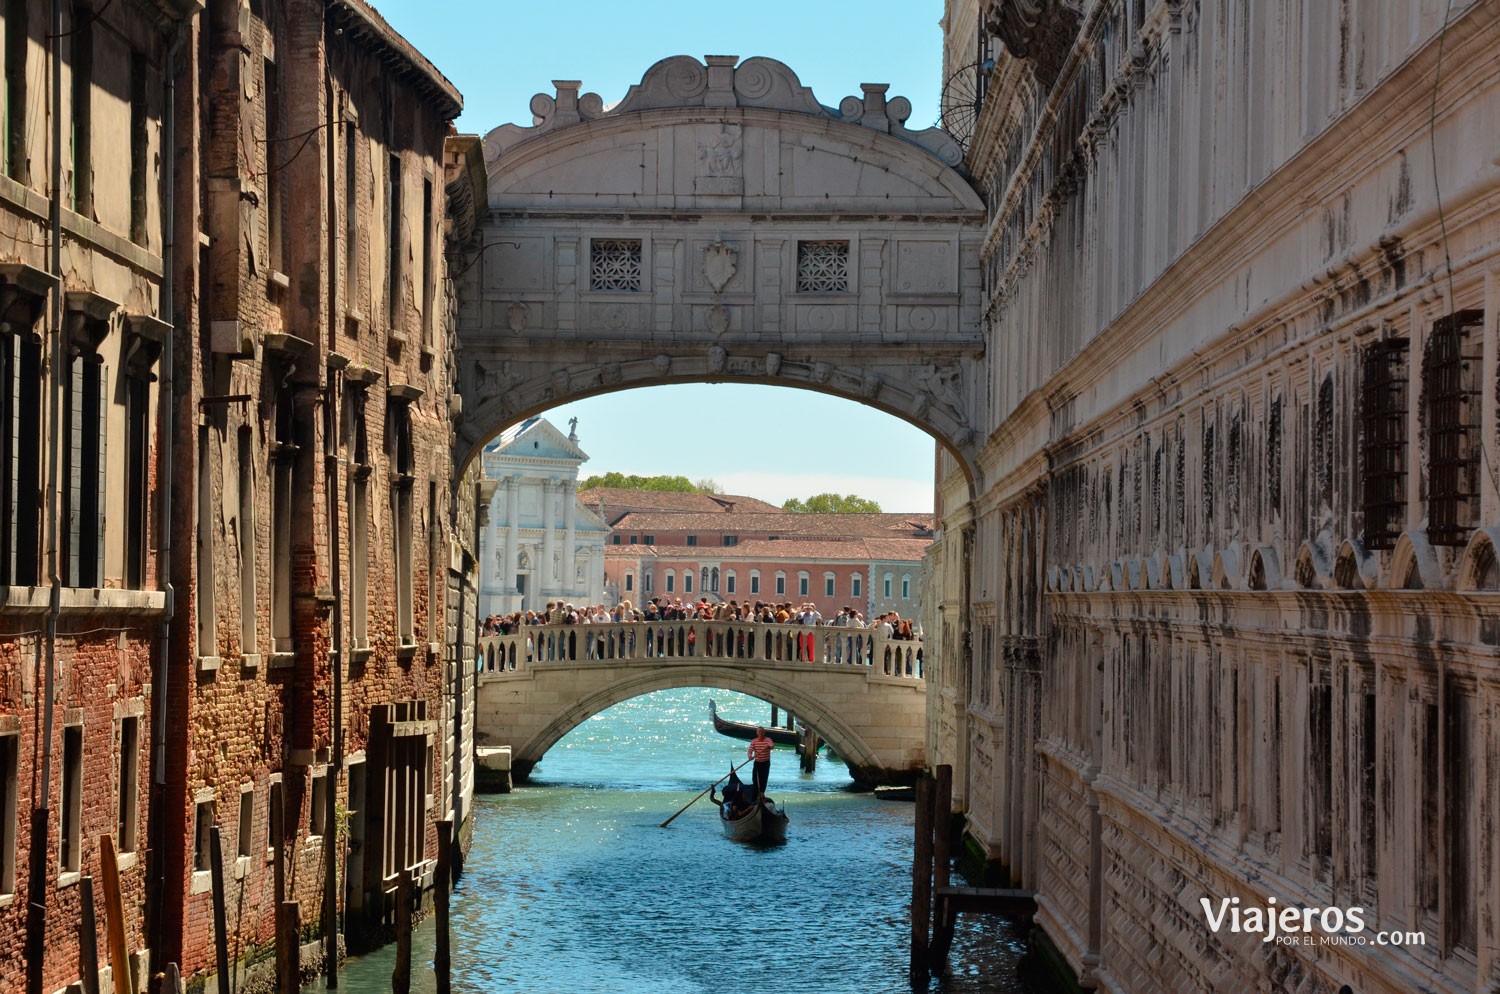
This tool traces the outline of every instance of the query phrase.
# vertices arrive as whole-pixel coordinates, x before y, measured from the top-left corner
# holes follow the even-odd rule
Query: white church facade
[[[560,600],[580,605],[602,602],[604,595],[604,549],[609,529],[603,520],[577,500],[578,469],[589,457],[578,445],[575,419],[567,436],[542,417],[532,417],[505,431],[483,450],[483,475],[496,483],[480,542],[482,568],[479,605],[482,616],[545,608],[548,602]]]

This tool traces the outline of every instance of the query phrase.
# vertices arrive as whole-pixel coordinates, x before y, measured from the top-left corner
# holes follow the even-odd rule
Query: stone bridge
[[[940,129],[907,129],[910,102],[873,83],[832,107],[823,105],[788,67],[769,58],[675,56],[659,62],[612,108],[575,81],[555,81],[556,91],[533,98],[534,125],[502,125],[484,137],[488,194],[456,281],[463,407],[454,454],[463,467],[504,427],[577,398],[643,386],[700,382],[741,382],[794,387],[839,396],[892,413],[933,435],[974,479],[982,415],[979,247],[985,232],[982,200],[958,168],[963,153]]]
[[[911,782],[925,763],[925,693],[921,641],[887,639],[876,632],[855,629],[726,622],[680,621],[673,622],[533,627],[520,634],[482,638],[475,741],[481,745],[510,745],[514,774],[523,780],[551,746],[588,718],[620,702],[658,690],[702,686],[738,691],[766,700],[796,714],[839,754],[858,783],[869,786]]]

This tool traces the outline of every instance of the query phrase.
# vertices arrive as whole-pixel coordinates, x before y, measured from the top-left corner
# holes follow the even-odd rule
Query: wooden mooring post
[[[436,929],[434,959],[434,969],[437,994],[450,994],[451,988],[450,925],[450,892],[452,884],[452,864],[453,826],[451,820],[437,821],[438,848],[435,872],[434,907]]]
[[[412,882],[410,870],[403,868],[399,873],[395,899],[395,919],[396,953],[392,979],[392,994],[410,994],[411,986],[412,902]]]
[[[106,929],[114,990],[119,994],[134,994],[134,979],[131,974],[127,949],[126,930],[116,848],[112,836],[107,834],[100,837],[100,857],[106,916]]]
[[[300,901],[288,900],[280,903],[277,919],[277,959],[280,988],[283,994],[299,994],[301,986],[300,935]]]
[[[949,902],[944,895],[950,884],[952,828],[953,771],[951,765],[943,764],[935,767],[934,828],[934,881],[933,885],[934,905],[933,938],[929,965],[934,972],[940,973],[946,969],[948,953],[951,947],[956,919]]]
[[[210,827],[210,877],[218,994],[231,994],[231,983],[227,936],[227,901],[224,877],[220,828],[217,824]]]
[[[931,914],[933,839],[933,811],[934,781],[924,778],[918,780],[915,786],[914,836],[914,851],[912,869],[912,894],[910,911],[911,929],[911,942],[909,974],[912,985],[925,985],[928,972],[929,930]]]

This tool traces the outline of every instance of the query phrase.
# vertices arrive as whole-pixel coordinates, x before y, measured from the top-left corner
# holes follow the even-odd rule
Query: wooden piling
[[[412,901],[412,882],[409,870],[403,868],[399,873],[396,893],[395,922],[396,946],[395,964],[392,976],[392,994],[410,994],[411,985]]]
[[[934,782],[924,777],[916,782],[914,821],[914,852],[912,870],[912,895],[910,911],[911,927],[911,943],[909,973],[912,985],[924,984],[928,969],[929,933],[931,910],[932,882]]]
[[[79,878],[80,919],[79,940],[82,994],[99,994],[99,963],[98,959],[96,913],[92,876],[86,875]]]
[[[119,994],[131,994],[134,990],[134,980],[130,970],[126,939],[126,931],[117,857],[113,837],[107,834],[100,837],[100,855],[106,917],[106,931],[114,989]]]
[[[162,989],[163,994],[184,994],[184,989],[178,966],[175,962],[168,962],[163,972]]]
[[[277,940],[277,957],[279,977],[282,994],[300,994],[301,980],[300,945],[300,903],[294,899],[281,902],[278,917]]]
[[[434,908],[436,931],[434,957],[434,968],[437,994],[450,994],[451,988],[450,927],[450,902],[452,854],[452,822],[446,819],[437,822],[438,847],[435,873]]]
[[[779,707],[772,703],[771,710],[770,727],[774,728],[779,727],[780,711]]]
[[[227,936],[227,898],[225,887],[220,827],[213,824],[210,828],[210,877],[218,994],[230,994],[230,971]]]
[[[930,967],[939,974],[946,969],[948,953],[951,947],[956,917],[951,905],[943,896],[950,883],[953,773],[951,765],[944,764],[935,767],[934,828],[934,906],[933,941],[930,953]]]

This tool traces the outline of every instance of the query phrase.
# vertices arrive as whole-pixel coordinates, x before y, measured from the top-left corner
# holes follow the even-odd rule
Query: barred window
[[[1363,476],[1364,544],[1371,549],[1392,549],[1403,529],[1405,511],[1407,380],[1408,338],[1393,338],[1373,343],[1365,349],[1363,360]]]
[[[849,292],[848,266],[849,242],[841,240],[825,240],[821,241],[802,241],[798,243],[798,263],[797,292]]]
[[[1473,310],[1456,313],[1437,322],[1429,339],[1424,364],[1424,389],[1427,412],[1429,476],[1428,540],[1432,545],[1464,545],[1478,513],[1479,431],[1479,383],[1482,312]]]
[[[590,288],[597,291],[625,291],[638,292],[643,290],[642,270],[643,248],[641,239],[592,239],[591,244],[591,265]]]

